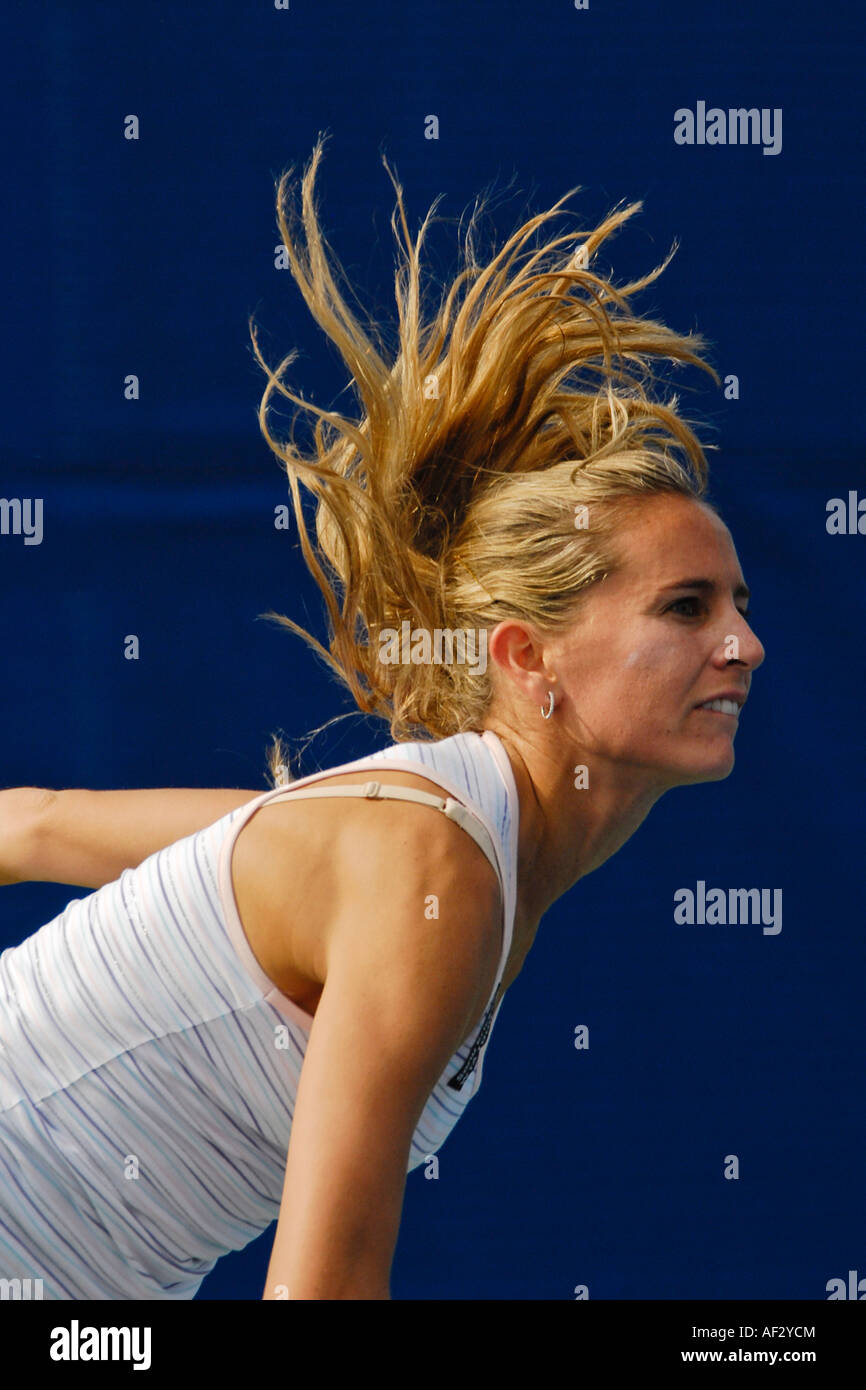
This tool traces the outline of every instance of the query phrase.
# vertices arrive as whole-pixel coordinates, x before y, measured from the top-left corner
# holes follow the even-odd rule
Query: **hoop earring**
[[[540,707],[542,716],[545,719],[549,719],[552,715],[554,708],[554,693],[552,690],[548,690],[549,708],[545,710],[544,706]]]

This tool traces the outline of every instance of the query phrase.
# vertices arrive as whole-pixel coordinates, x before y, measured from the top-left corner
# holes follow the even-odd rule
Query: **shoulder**
[[[290,795],[264,806],[255,818],[279,837],[305,836],[311,846],[318,841],[321,851],[335,856],[339,847],[350,867],[357,867],[364,847],[375,850],[382,842],[382,831],[387,828],[386,845],[393,850],[398,843],[458,861],[463,872],[470,873],[477,867],[477,880],[498,885],[497,873],[475,839],[438,808],[414,801],[394,798],[336,797],[304,797],[300,788],[297,799]],[[385,787],[403,787],[425,792],[443,800],[449,795],[438,783],[420,774],[392,770],[385,766],[335,774],[314,783],[310,790],[363,785],[373,780]],[[325,832],[325,838],[317,837],[316,830]]]
[[[502,907],[499,877],[484,851],[469,833],[437,807],[401,798],[330,797],[300,800],[295,804],[296,833],[307,835],[320,864],[329,863],[329,877],[349,895],[376,881],[391,881],[394,892],[411,883],[413,892],[429,883],[435,911],[436,883],[446,892],[464,891],[466,912],[475,903],[476,915],[496,918]],[[448,795],[439,785],[422,775],[376,768],[322,779],[322,786],[358,785],[374,779],[384,787],[406,787],[444,799]],[[291,806],[290,796],[277,805]],[[303,815],[301,807],[310,809],[310,816]]]
[[[359,949],[402,954],[401,938],[411,956],[419,924],[425,924],[425,964],[438,973],[471,968],[491,990],[501,951],[503,906],[497,873],[474,838],[435,807],[401,799],[352,797],[293,798],[290,794],[259,809],[240,833],[233,857],[233,875],[240,913],[267,972],[292,995],[314,998],[324,984],[332,952],[340,939],[354,950],[353,933]],[[324,776],[314,787],[361,785],[374,779],[384,786],[412,787],[444,799],[446,792],[428,777],[380,768]],[[383,923],[388,919],[387,940],[371,922]]]
[[[339,846],[339,866],[348,889],[383,876],[392,880],[396,890],[404,883],[415,892],[428,885],[435,912],[438,884],[444,892],[463,897],[464,910],[478,917],[498,919],[502,906],[498,874],[475,838],[437,807],[399,798],[337,798],[323,800],[325,805],[337,803],[352,808],[344,818],[336,842]],[[448,795],[439,785],[420,775],[377,770],[373,779],[367,773],[353,780],[376,780],[384,786],[405,787],[427,792],[443,800]]]

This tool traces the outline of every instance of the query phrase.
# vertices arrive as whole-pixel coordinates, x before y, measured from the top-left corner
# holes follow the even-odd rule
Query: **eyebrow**
[[[689,578],[670,585],[664,586],[661,593],[683,588],[696,589],[709,593],[717,592],[718,587],[714,581],[706,578]],[[733,592],[735,597],[749,600],[751,596],[751,590],[743,583],[736,586]]]

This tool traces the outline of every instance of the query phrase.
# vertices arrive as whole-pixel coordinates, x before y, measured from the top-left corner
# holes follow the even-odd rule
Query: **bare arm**
[[[124,869],[138,866],[148,855],[218,820],[234,808],[262,795],[263,791],[231,789],[148,789],[95,791],[83,789],[54,790],[24,787],[0,790],[0,885],[26,881],[47,881],[95,889],[117,878]]]
[[[397,832],[364,839],[352,861],[352,888],[329,926],[326,979],[309,1038],[296,1099],[280,1213],[262,1299],[386,1300],[401,1216],[412,1135],[429,1096],[449,1060],[477,1023],[494,983],[501,947],[501,903],[496,875],[479,850],[459,828],[421,813],[410,818],[405,814]],[[438,918],[425,918],[425,903],[434,892],[438,898]]]

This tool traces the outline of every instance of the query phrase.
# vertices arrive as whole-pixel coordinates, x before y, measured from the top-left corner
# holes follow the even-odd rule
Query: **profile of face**
[[[625,773],[645,771],[648,782],[661,789],[726,778],[734,768],[734,740],[753,673],[766,654],[746,619],[747,591],[729,530],[712,511],[694,499],[665,494],[649,498],[628,510],[615,542],[625,564],[589,590],[585,607],[567,632],[545,642],[545,668],[556,677],[556,718],[567,741],[569,733],[588,759],[609,760]],[[718,697],[738,700],[738,714],[700,707]]]

